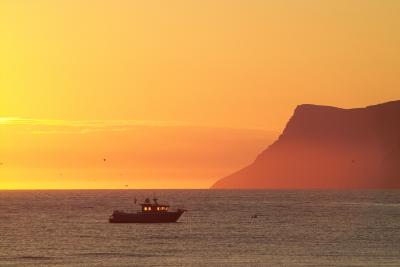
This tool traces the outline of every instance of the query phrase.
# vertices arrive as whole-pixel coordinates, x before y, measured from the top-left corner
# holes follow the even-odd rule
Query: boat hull
[[[109,223],[172,223],[177,221],[184,212],[186,210],[178,210],[171,212],[142,212],[134,213],[118,212],[114,213],[109,219]]]

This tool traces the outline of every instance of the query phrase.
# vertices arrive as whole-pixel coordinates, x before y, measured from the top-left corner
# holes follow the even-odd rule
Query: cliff
[[[254,163],[216,182],[212,188],[318,188],[400,188],[400,100],[363,108],[343,109],[334,107],[313,105],[307,104],[298,106],[281,135],[277,140],[258,156]]]

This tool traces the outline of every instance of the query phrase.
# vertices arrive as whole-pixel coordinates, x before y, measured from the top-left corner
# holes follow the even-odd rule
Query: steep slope
[[[259,155],[254,163],[235,173],[216,182],[211,188],[400,188],[400,100],[363,108],[349,109],[342,109],[333,107],[312,105],[307,104],[298,106],[279,139]]]

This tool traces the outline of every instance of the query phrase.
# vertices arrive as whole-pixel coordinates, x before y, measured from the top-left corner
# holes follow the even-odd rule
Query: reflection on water
[[[259,190],[251,191],[233,190],[83,190],[79,191],[0,191],[0,266],[91,266],[293,266],[400,266],[400,191],[299,191]],[[107,220],[113,209],[135,210],[134,198],[143,199],[148,196],[152,197],[155,193],[161,201],[165,200],[174,206],[184,206],[189,211],[182,216],[178,223],[168,224],[109,224]]]

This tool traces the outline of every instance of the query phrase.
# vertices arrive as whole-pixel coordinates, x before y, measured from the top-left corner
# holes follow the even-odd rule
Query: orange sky
[[[400,98],[400,2],[396,0],[279,1],[245,0],[120,1],[36,0],[2,0],[0,5],[0,163],[0,188],[120,188],[127,184],[132,188],[206,188],[219,178],[251,162],[259,152],[271,142],[281,130],[297,104],[314,103],[346,107],[363,106]],[[101,162],[105,156],[109,161]]]

